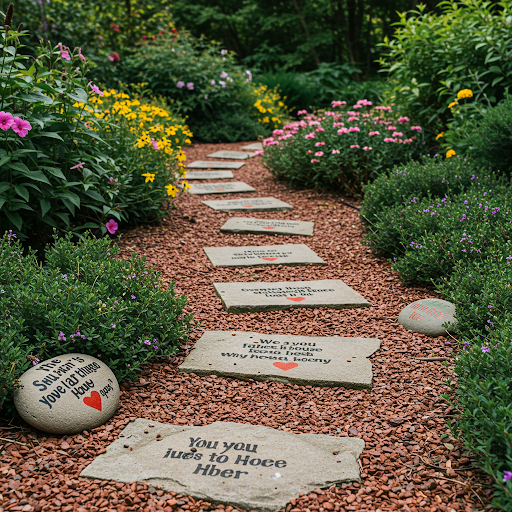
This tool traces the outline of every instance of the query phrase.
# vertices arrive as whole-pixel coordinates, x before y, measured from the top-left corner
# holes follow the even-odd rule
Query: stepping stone
[[[232,162],[210,161],[196,161],[186,166],[186,168],[193,169],[239,169],[246,164],[243,162]]]
[[[236,233],[263,233],[271,235],[283,234],[286,235],[294,235],[313,236],[314,223],[305,221],[296,221],[269,219],[257,219],[238,217],[232,217],[220,228],[221,232]]]
[[[242,151],[230,151],[222,150],[206,156],[209,158],[215,158],[228,159],[243,160],[248,159],[255,156],[255,154]]]
[[[244,150],[255,151],[259,150],[263,150],[263,146],[262,143],[254,143],[242,147],[241,149]]]
[[[339,386],[356,389],[371,389],[373,377],[371,363],[368,358],[380,348],[380,339],[337,337],[272,335],[249,332],[217,331],[206,331],[196,343],[193,349],[179,368],[180,372],[202,375],[220,375],[241,379],[270,380],[302,385],[325,386]]]
[[[221,299],[223,306],[227,312],[236,313],[266,311],[285,310],[295,308],[313,308],[326,307],[336,309],[364,307],[371,307],[371,304],[358,293],[340,280],[320,280],[314,281],[262,282],[247,282],[213,283],[216,292]]]
[[[257,266],[280,265],[325,265],[325,262],[313,251],[307,245],[301,244],[291,244],[287,245],[263,246],[225,247],[207,247],[203,249],[214,267],[242,267]]]
[[[258,211],[287,210],[285,211],[293,210],[293,206],[289,204],[272,197],[267,197],[265,198],[253,198],[229,200],[206,201],[202,201],[202,203],[217,211],[222,211],[226,212],[233,211],[242,211],[247,210]]]
[[[229,171],[188,171],[184,179],[189,180],[217,179],[230,179],[234,178],[233,172]]]
[[[457,323],[455,316],[455,304],[441,299],[428,298],[419,300],[408,305],[400,313],[397,322],[409,330],[434,337],[447,335]],[[442,324],[449,324],[448,329]]]
[[[243,182],[229,182],[227,183],[208,183],[194,184],[190,185],[190,189],[188,191],[189,194],[197,195],[204,194],[216,194],[233,193],[252,192],[256,192],[256,189]]]
[[[309,434],[296,434],[256,425],[222,422],[196,427],[166,424],[140,418],[129,423],[123,431],[124,437],[115,440],[109,447],[81,472],[81,477],[122,482],[146,482],[167,492],[174,492],[214,503],[222,502],[241,509],[271,512],[284,508],[290,500],[298,495],[345,482],[361,481],[358,459],[365,445],[363,439]]]

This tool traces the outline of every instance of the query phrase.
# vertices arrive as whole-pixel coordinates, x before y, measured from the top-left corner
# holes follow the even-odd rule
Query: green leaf
[[[51,207],[51,202],[46,199],[42,198],[40,199],[41,211],[42,217],[44,217]]]
[[[5,191],[10,189],[11,187],[10,183],[6,182],[0,182],[0,193],[6,192]]]
[[[65,180],[63,181],[67,181],[65,176],[62,172],[60,168],[47,166],[42,166],[40,167],[47,171],[51,174],[56,177]]]
[[[105,201],[105,199],[97,192],[93,190],[88,190],[86,193],[86,195],[90,197],[90,198],[104,203]]]
[[[0,167],[1,167],[7,163],[10,159],[11,158],[10,155],[8,155],[1,158],[0,159]]]
[[[87,92],[83,89],[76,89],[75,93],[67,93],[67,96],[72,99],[81,103],[87,103],[88,101],[88,97]]]
[[[15,192],[26,201],[28,202],[29,200],[29,193],[27,189],[24,186],[20,185],[14,185],[13,187]]]
[[[21,231],[23,223],[22,220],[21,216],[17,213],[12,211],[6,210],[4,212],[9,220],[15,225],[17,229]]]
[[[49,184],[50,184],[48,179],[42,171],[29,170],[27,166],[20,162],[10,163],[10,167],[22,173],[26,177],[35,181],[43,182]]]
[[[0,208],[1,210],[6,201],[6,198],[1,197],[0,200]]]
[[[63,141],[62,137],[57,133],[53,132],[38,132],[37,135],[39,136],[43,136],[56,139],[62,141]]]
[[[64,193],[59,194],[59,197],[67,199],[69,201],[77,207],[80,208],[80,197],[76,194],[72,192],[68,191],[62,192]]]
[[[20,99],[28,103],[35,103],[42,102],[47,104],[51,104],[54,100],[44,94],[37,92],[33,92],[29,93],[25,93],[20,95]]]

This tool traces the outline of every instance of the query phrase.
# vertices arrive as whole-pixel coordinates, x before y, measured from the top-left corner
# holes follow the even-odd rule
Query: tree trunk
[[[316,49],[312,44],[311,37],[304,18],[299,6],[297,0],[291,0],[299,17],[305,33],[308,42],[312,51],[316,65],[319,66],[320,62]]]

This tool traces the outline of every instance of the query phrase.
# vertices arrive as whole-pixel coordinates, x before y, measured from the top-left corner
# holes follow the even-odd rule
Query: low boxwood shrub
[[[64,353],[77,352],[100,358],[112,369],[119,381],[135,379],[137,371],[151,358],[172,355],[180,343],[185,340],[191,327],[192,316],[184,313],[187,298],[175,295],[173,283],[165,290],[159,274],[146,264],[145,257],[139,258],[134,254],[128,262],[114,258],[120,250],[107,238],[96,239],[86,234],[74,244],[69,236],[56,239],[54,245],[46,247],[46,265],[42,267],[31,250],[24,254],[21,244],[12,233],[8,233],[0,240],[0,328],[2,335],[0,342],[0,406],[10,407],[10,394],[16,386],[16,379],[32,364]]]
[[[360,193],[362,184],[374,179],[382,172],[393,165],[405,162],[418,150],[418,136],[421,137],[421,126],[411,126],[408,118],[393,114],[392,107],[372,107],[372,102],[360,99],[355,105],[348,107],[344,101],[332,101],[333,110],[317,115],[309,115],[301,110],[302,120],[289,124],[273,132],[273,136],[264,141],[264,150],[263,163],[274,175],[293,186],[316,187],[329,187],[353,194]]]

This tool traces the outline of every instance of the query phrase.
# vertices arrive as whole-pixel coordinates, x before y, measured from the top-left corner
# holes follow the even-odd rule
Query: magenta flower
[[[61,57],[64,59],[70,61],[71,59],[69,52],[67,48],[68,47],[63,46],[62,43],[58,43],[59,49],[60,47]]]
[[[99,87],[91,83],[90,84],[92,91],[100,96],[103,96],[104,94],[99,88]]]
[[[12,114],[8,113],[9,112],[0,111],[0,129],[4,130],[5,131],[9,129],[12,126],[13,122],[13,118]]]
[[[155,150],[159,150],[157,143],[154,139],[151,139],[152,144]]]
[[[77,169],[77,168],[81,168],[85,163],[86,162],[81,162],[83,163],[80,163],[70,168],[70,170]]]
[[[178,81],[176,85],[176,87],[180,89],[184,87],[185,85],[186,84],[182,81]]]
[[[118,228],[118,226],[117,222],[114,221],[116,220],[110,219],[106,224],[107,229],[110,234],[114,234]]]
[[[84,62],[86,62],[86,60],[82,53],[81,54],[81,49],[79,46],[78,51],[78,57]]]
[[[313,154],[317,157],[320,157],[324,155],[324,152],[322,151],[318,151]]]
[[[66,338],[63,332],[60,332],[58,336],[58,338],[62,341],[66,341]]]
[[[144,344],[149,345],[151,344],[150,340],[146,340],[145,339]]]
[[[192,82],[190,82],[186,84],[187,88],[187,89],[192,90],[194,90],[194,83]]]
[[[360,146],[356,144],[352,145],[350,145],[351,150],[352,149],[356,148],[360,148]]]
[[[485,352],[490,352],[490,348],[487,346],[483,346],[482,348],[482,352],[487,353]]]
[[[507,482],[507,481],[512,479],[512,471],[504,471],[503,474],[503,482]]]
[[[14,117],[13,122],[11,126],[14,131],[21,137],[25,137],[32,128],[30,123],[29,122],[18,117]]]

